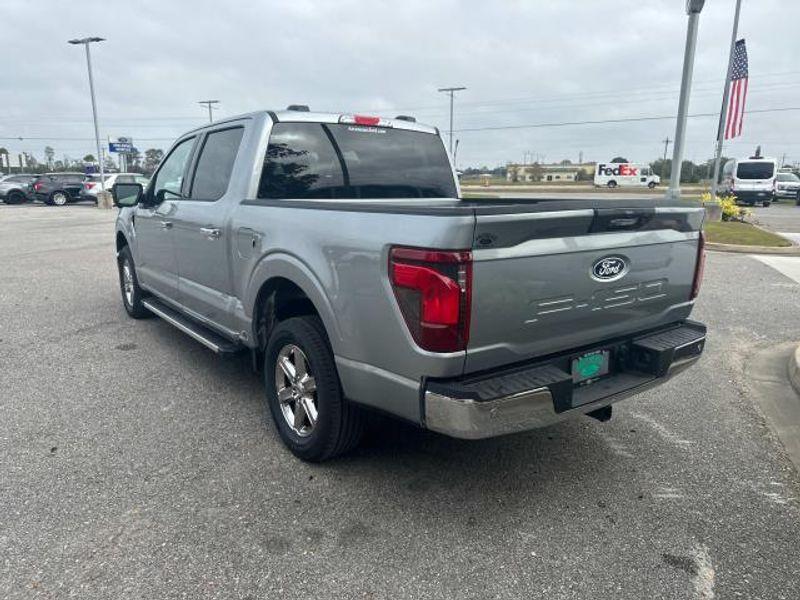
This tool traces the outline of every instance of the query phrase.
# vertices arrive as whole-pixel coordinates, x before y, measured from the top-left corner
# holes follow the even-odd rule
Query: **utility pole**
[[[104,167],[101,158],[101,150],[99,130],[97,112],[90,52],[90,44],[105,41],[105,38],[95,37],[88,37],[86,38],[69,40],[68,43],[75,45],[84,45],[85,49],[91,98],[95,136],[97,154],[99,162],[100,178],[101,189],[105,199],[105,194]],[[102,203],[98,201],[98,206],[102,208]]]
[[[736,2],[729,54],[729,58],[724,87],[722,104],[718,126],[717,139],[716,143],[714,168],[711,189],[712,198],[716,198],[718,184],[721,156],[724,139],[725,119],[728,109],[730,90],[730,82],[731,72],[734,56],[735,45],[738,32],[738,27],[741,5],[741,0],[737,0]]]
[[[220,100],[206,100],[202,101],[199,101],[198,104],[207,106],[209,119],[209,123],[213,123],[212,110],[216,108],[212,105],[218,104]]]
[[[663,140],[664,144],[664,153],[662,161],[661,171],[660,176],[663,181],[664,177],[664,174],[668,150],[668,146],[671,142],[670,138],[667,137]]]
[[[449,128],[449,146],[451,157],[454,151],[453,140],[453,120],[454,98],[455,92],[468,89],[465,87],[450,87],[448,88],[439,88],[438,91],[448,93],[450,98]]]
[[[688,21],[681,87],[673,151],[671,174],[669,187],[666,194],[667,198],[680,199],[680,179],[685,140],[685,134],[691,88],[697,38],[699,16],[706,0],[688,0],[686,4],[686,10],[688,17]]]

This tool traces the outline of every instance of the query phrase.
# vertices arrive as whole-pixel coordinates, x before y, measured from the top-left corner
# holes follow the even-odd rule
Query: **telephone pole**
[[[212,110],[216,108],[212,105],[218,104],[220,100],[204,100],[197,103],[201,105],[206,105],[208,109],[209,123],[213,123]]]
[[[667,156],[668,150],[668,146],[671,142],[670,138],[666,137],[663,141],[664,145],[664,153],[662,163],[661,171],[660,175],[662,180],[664,179],[664,174]]]
[[[438,91],[448,93],[450,98],[449,128],[449,146],[451,157],[454,151],[453,140],[453,119],[454,97],[455,92],[468,89],[465,87],[450,87],[448,88],[439,88]]]

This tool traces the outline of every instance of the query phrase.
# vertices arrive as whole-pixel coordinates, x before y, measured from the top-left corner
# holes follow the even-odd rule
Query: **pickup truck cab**
[[[120,210],[116,226],[116,247],[124,308],[134,319],[156,314],[219,354],[249,350],[264,377],[267,404],[283,441],[300,458],[317,462],[345,451],[358,442],[365,408],[375,409],[457,438],[481,438],[537,428],[583,413],[606,421],[613,402],[663,382],[695,362],[704,350],[705,326],[688,320],[699,288],[703,267],[702,208],[689,204],[649,200],[571,200],[461,199],[457,180],[438,130],[410,120],[286,110],[258,112],[214,123],[180,136],[147,185],[118,183],[112,191]]]

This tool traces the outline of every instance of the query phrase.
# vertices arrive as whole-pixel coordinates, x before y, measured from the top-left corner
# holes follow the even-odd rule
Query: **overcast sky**
[[[448,100],[436,88],[459,85],[469,88],[457,95],[455,134],[460,141],[458,166],[497,165],[521,160],[528,151],[549,162],[566,158],[604,161],[620,154],[634,161],[649,161],[663,154],[663,138],[674,136],[674,119],[649,122],[473,131],[466,129],[676,114],[687,19],[683,0],[595,1],[540,1],[336,0],[246,1],[202,0],[112,1],[0,0],[0,22],[3,32],[0,83],[0,144],[12,152],[29,151],[42,161],[44,145],[54,146],[57,158],[95,153],[84,49],[66,44],[68,38],[96,35],[108,40],[92,47],[101,136],[132,136],[137,148],[167,147],[178,134],[204,122],[207,116],[197,100],[220,99],[218,117],[294,103],[310,104],[311,109],[393,115],[404,113],[447,130]],[[739,35],[747,39],[751,75],[748,108],[757,110],[800,106],[800,3],[796,0],[744,0]],[[719,111],[735,0],[707,0],[701,19],[690,113]],[[800,161],[800,111],[748,114],[742,139],[726,146],[726,154],[745,155],[762,143],[766,155]],[[712,155],[717,119],[705,117],[688,121],[686,157],[700,162]]]

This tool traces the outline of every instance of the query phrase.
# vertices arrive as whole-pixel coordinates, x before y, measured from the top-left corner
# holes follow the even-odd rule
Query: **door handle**
[[[160,221],[160,225],[162,229],[172,229],[173,225],[174,224],[170,221]]]
[[[203,227],[199,230],[210,239],[216,239],[221,236],[221,232],[219,228],[207,227]]]

